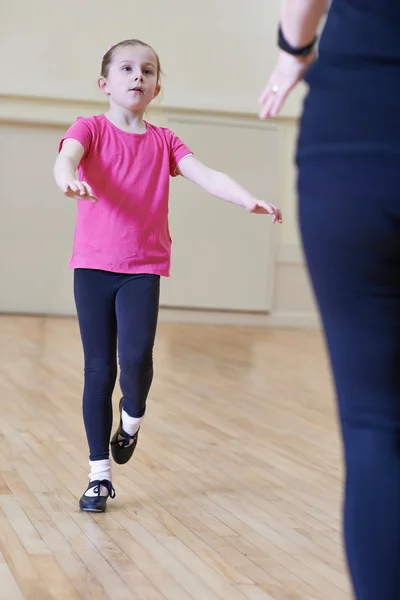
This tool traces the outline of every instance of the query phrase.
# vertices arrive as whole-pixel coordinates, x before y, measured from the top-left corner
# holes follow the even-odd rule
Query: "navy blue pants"
[[[112,397],[117,375],[117,344],[120,370],[120,385],[124,400],[124,409],[131,417],[141,417],[145,414],[147,396],[153,379],[153,350],[158,316],[160,279],[158,275],[143,274],[129,275],[89,269],[74,269],[74,293],[84,354],[84,375],[83,414],[91,460],[99,460],[108,458],[113,415],[112,408]]]
[[[400,183],[399,156],[368,154],[357,156],[342,154],[300,160],[299,181],[299,212],[301,232],[307,264],[321,314],[334,377],[343,442],[346,473],[344,512],[344,529],[347,558],[356,598],[360,600],[400,600]]]

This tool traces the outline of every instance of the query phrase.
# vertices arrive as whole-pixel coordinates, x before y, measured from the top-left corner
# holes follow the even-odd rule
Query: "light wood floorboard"
[[[0,600],[350,600],[348,580],[344,564],[340,526],[342,471],[341,455],[331,383],[323,341],[319,332],[160,323],[155,350],[155,376],[137,450],[129,465],[114,467],[115,500],[109,500],[107,513],[94,515],[79,512],[78,500],[87,485],[88,455],[81,414],[82,354],[77,321],[69,318],[0,316]],[[118,385],[113,398],[115,422],[120,394]]]

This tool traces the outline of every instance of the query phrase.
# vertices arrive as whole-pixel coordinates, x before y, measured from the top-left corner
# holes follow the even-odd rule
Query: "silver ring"
[[[279,90],[279,86],[276,84],[274,84],[271,89],[272,93],[276,94]]]

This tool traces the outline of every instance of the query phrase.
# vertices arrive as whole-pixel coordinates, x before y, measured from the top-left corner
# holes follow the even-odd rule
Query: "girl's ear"
[[[110,95],[110,92],[109,92],[107,80],[103,77],[100,77],[98,80],[98,86],[101,91],[106,95]]]
[[[161,85],[158,84],[155,89],[154,96],[155,99],[159,94],[161,90]]]

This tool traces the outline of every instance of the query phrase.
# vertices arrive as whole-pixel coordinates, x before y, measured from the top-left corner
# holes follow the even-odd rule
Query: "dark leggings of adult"
[[[312,282],[322,317],[336,388],[346,467],[344,514],[345,541],[348,561],[357,600],[398,600],[400,596],[400,175],[398,154],[353,153],[302,158],[299,178],[300,222],[305,253]]]

